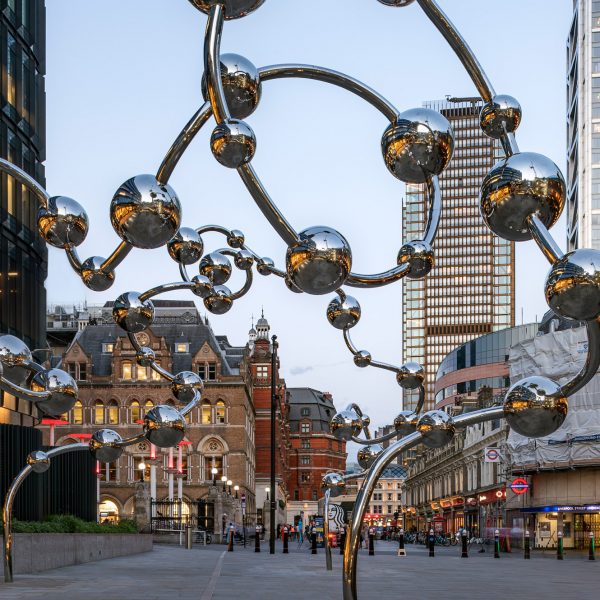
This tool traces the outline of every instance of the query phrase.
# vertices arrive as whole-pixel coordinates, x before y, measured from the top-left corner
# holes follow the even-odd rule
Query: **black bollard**
[[[284,526],[283,543],[283,553],[285,554],[289,553],[289,546],[288,548],[289,537],[288,528]]]
[[[560,530],[557,534],[557,560],[563,560],[564,558],[563,536],[563,534]]]
[[[461,533],[461,543],[462,547],[461,558],[468,558],[468,554],[467,535],[466,531],[463,529]]]
[[[261,529],[260,526],[256,526],[255,531],[255,553],[260,552],[260,533]]]
[[[374,533],[372,528],[370,528],[368,533],[369,545],[369,550],[368,552],[369,556],[374,556]]]
[[[429,557],[434,557],[435,555],[435,539],[433,529],[430,529],[429,535],[428,537],[429,553]]]
[[[315,530],[313,529],[311,533],[311,554],[317,554],[317,535]]]
[[[590,532],[589,537],[589,549],[588,560],[592,560],[591,561],[595,560],[595,543],[594,536],[593,532]]]
[[[494,558],[500,558],[500,545],[499,530],[495,529],[494,544]]]
[[[405,544],[404,537],[404,531],[402,527],[399,531],[399,546],[397,554],[399,556],[406,556]]]
[[[234,537],[234,533],[235,531],[233,526],[231,526],[229,532],[229,537],[228,552],[233,552],[234,550],[234,543],[233,545]]]
[[[342,527],[340,534],[340,539],[339,554],[342,555],[344,554],[345,543],[346,539],[346,531],[345,527]]]
[[[525,531],[524,550],[524,559],[530,559],[530,535],[529,531]]]

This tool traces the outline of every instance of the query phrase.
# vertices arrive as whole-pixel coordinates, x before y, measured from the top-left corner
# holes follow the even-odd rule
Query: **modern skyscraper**
[[[568,250],[583,247],[600,248],[600,0],[573,0],[573,18],[567,41],[567,238]]]
[[[482,179],[501,155],[500,145],[483,134],[479,126],[480,98],[449,98],[444,101],[425,102],[425,106],[441,112],[450,122],[454,130],[456,143],[453,158],[440,179],[443,210],[435,246],[435,267],[425,279],[403,281],[403,359],[417,361],[424,367],[426,375],[426,409],[433,408],[436,373],[441,360],[455,347],[481,335],[514,325],[514,243],[493,236],[481,219],[479,208],[479,192]],[[418,239],[423,233],[428,207],[423,186],[408,185],[403,209],[403,241]],[[404,390],[404,405],[406,409],[416,407],[417,394]]]

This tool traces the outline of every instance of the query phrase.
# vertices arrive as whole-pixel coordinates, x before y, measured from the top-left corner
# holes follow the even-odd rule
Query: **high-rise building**
[[[425,102],[425,107],[440,111],[450,122],[455,132],[455,151],[449,166],[440,177],[443,210],[435,245],[435,267],[425,279],[405,280],[403,288],[403,359],[417,361],[424,367],[426,375],[426,410],[434,407],[434,384],[439,363],[450,351],[473,338],[514,325],[514,243],[493,235],[482,221],[479,209],[479,194],[481,181],[502,154],[498,142],[485,136],[479,127],[480,98],[449,98],[444,101]],[[419,239],[423,233],[429,208],[423,186],[408,185],[403,210],[403,241]],[[404,390],[404,405],[406,409],[415,409],[418,395]]]
[[[583,247],[600,248],[600,0],[573,0],[573,18],[567,41],[567,238],[568,250]]]

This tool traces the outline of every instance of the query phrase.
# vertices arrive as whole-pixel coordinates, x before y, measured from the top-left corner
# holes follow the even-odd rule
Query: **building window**
[[[83,424],[83,407],[81,401],[77,400],[74,405],[72,411],[72,424]]]
[[[310,427],[310,423],[301,423],[301,433],[306,434],[310,433],[311,429]]]
[[[188,353],[189,351],[189,344],[187,343],[176,343],[175,346],[175,352],[178,353]]]
[[[301,448],[304,449],[310,449],[310,439],[302,439],[301,442]]]
[[[310,416],[310,408],[306,407],[302,407],[304,408],[301,408],[301,416],[306,417]]]
[[[104,411],[105,408],[103,402],[97,399],[94,406],[94,424],[104,424],[105,420],[105,416]]]
[[[299,501],[299,490],[297,489],[295,490],[294,491],[294,499],[295,501]]]
[[[197,365],[198,373],[199,377],[203,380],[207,379],[206,378],[206,364],[204,363],[200,363]]]
[[[138,365],[136,369],[136,377],[138,381],[146,381],[147,379],[147,368]]]
[[[113,400],[109,402],[107,411],[108,413],[108,424],[119,424],[119,409],[117,401]]]
[[[208,363],[208,380],[216,380],[216,363]]]
[[[123,362],[122,365],[122,379],[127,380],[131,380],[132,378],[132,364],[129,362]]]
[[[304,471],[302,472],[301,473],[301,482],[304,483],[310,482],[310,472]]]
[[[266,365],[257,365],[256,370],[256,377],[259,378],[267,378],[269,374],[269,367]]]
[[[132,401],[130,406],[131,408],[131,422],[134,423],[138,422],[141,418],[141,414],[140,405],[138,401],[134,400],[135,401]]]
[[[151,400],[147,400],[145,403],[144,408],[144,415],[148,413],[154,406],[153,402]]]
[[[300,460],[300,464],[303,465],[310,465],[310,456],[301,456]]]
[[[153,369],[151,369],[151,378],[153,381],[157,381],[161,380],[161,375]],[[158,362],[156,362],[157,366],[160,367],[160,363]]]
[[[112,343],[106,343],[102,344],[102,352],[105,353],[112,353],[114,350],[114,344]]]
[[[392,505],[387,505],[387,514],[392,514]]]
[[[212,408],[210,402],[207,400],[203,400],[201,407],[201,420],[202,424],[211,424],[212,420],[212,416],[211,414]]]
[[[87,364],[85,363],[80,363],[78,364],[79,370],[78,377],[77,379],[81,381],[86,381],[87,379]]]
[[[225,420],[226,412],[225,404],[222,400],[218,400],[216,404],[216,423],[219,424],[225,424]]]
[[[312,492],[312,500],[315,501],[318,499],[318,495],[317,490],[313,489]]]
[[[218,483],[223,475],[223,456],[205,456],[205,471],[204,480],[209,481],[213,480]],[[213,467],[217,469],[217,473],[213,475],[212,471]]]

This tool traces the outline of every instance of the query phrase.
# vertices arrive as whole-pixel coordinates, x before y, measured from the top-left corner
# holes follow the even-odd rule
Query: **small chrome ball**
[[[218,2],[224,6],[224,16],[226,20],[236,19],[248,15],[260,7],[266,0],[221,0]],[[215,0],[189,0],[193,5],[203,13],[208,14],[212,6],[216,3]]]
[[[20,339],[10,334],[5,334],[0,336],[0,362],[5,367],[15,367],[23,365],[31,361],[32,357],[31,352],[27,345]]]
[[[244,119],[251,115],[257,107],[260,100],[262,89],[258,69],[245,57],[230,53],[220,55],[220,73],[226,102],[231,116],[236,119]],[[201,83],[204,100],[208,101],[208,92],[205,72]]]
[[[400,114],[395,123],[390,124],[385,131],[382,138],[381,147],[385,163],[389,171],[397,178],[407,183],[425,183],[431,176],[441,174],[448,164],[452,156],[454,148],[454,133],[449,121],[439,112],[426,108],[414,108]]]
[[[227,237],[227,243],[230,247],[235,249],[242,248],[245,242],[245,236],[241,231],[237,230],[231,230],[230,234]]]
[[[210,145],[213,155],[220,164],[226,167],[234,169],[250,162],[255,154],[256,148],[256,137],[251,127],[243,121],[231,119],[216,126],[211,136]]]
[[[36,373],[31,382],[31,389],[35,392],[46,392],[49,394],[48,398],[37,402],[37,407],[46,414],[51,415],[61,415],[71,410],[77,400],[78,394],[78,388],[74,379],[66,372],[60,369],[54,368]]]
[[[202,238],[193,228],[181,227],[172,239],[169,240],[167,247],[169,254],[173,260],[180,264],[187,265],[195,264],[202,256],[204,246]]]
[[[286,271],[293,283],[305,293],[317,295],[326,294],[334,291],[342,286],[350,273],[352,264],[352,252],[346,239],[338,232],[332,228],[321,226],[314,226],[299,233],[300,242],[288,248],[286,255]]]
[[[50,465],[50,458],[46,452],[37,450],[30,453],[27,457],[26,462],[28,466],[30,466],[33,472],[40,474],[45,472],[49,469]]]
[[[176,374],[171,384],[171,390],[173,394],[182,404],[186,404],[193,400],[197,392],[200,396],[204,389],[204,385],[200,376],[193,372],[189,371],[183,371]]]
[[[514,241],[524,241],[532,238],[528,225],[528,218],[535,213],[548,229],[554,225],[560,216],[565,205],[566,189],[564,178],[559,168],[547,157],[534,153],[518,153],[499,161],[486,176],[483,181],[480,194],[480,209],[483,219],[491,231],[503,239]]]
[[[62,248],[69,246],[78,246],[83,242],[87,235],[89,224],[87,213],[79,203],[69,197],[61,196],[56,196],[49,199],[46,207],[41,207],[38,212],[37,223],[40,234],[47,243],[55,247]]]
[[[423,437],[423,442],[427,447],[434,448],[439,448],[449,443],[453,438],[455,431],[455,426],[452,417],[443,411],[439,410],[433,410],[422,415],[417,422],[416,429]]]
[[[271,268],[274,268],[274,262],[271,258],[267,257],[262,257],[257,263],[257,269],[258,273],[264,276],[268,276],[272,274]]]
[[[333,472],[323,475],[321,487],[324,490],[330,490],[330,497],[337,497],[344,494],[346,487],[346,483],[342,475],[338,473]]]
[[[133,177],[122,184],[114,195],[110,207],[110,214],[112,226],[121,239],[136,247],[144,249],[157,248],[167,243],[178,231],[181,221],[181,207],[179,199],[172,188],[167,184],[160,184],[153,175],[145,174]]]
[[[561,391],[561,386],[555,382],[545,377],[533,376],[522,379],[511,386],[506,394],[504,402],[504,413],[508,423],[512,430],[521,435],[533,438],[542,437],[552,434],[563,424],[568,412],[568,401]]]
[[[113,430],[109,429],[100,429],[92,434],[89,444],[90,450],[94,458],[99,461],[105,463],[110,463],[119,459],[123,453],[123,447],[120,446],[123,440],[120,434]]]
[[[114,282],[115,278],[115,274],[114,271],[106,272],[102,270],[102,266],[106,259],[99,256],[93,256],[83,261],[81,268],[81,277],[82,281],[87,288],[96,292],[104,291],[110,288]]]
[[[359,465],[362,469],[366,469],[370,468],[378,457],[383,451],[383,447],[378,444],[371,444],[373,445],[361,446],[357,453],[357,461]]]
[[[211,294],[210,294],[204,298],[204,305],[211,313],[219,315],[224,314],[230,310],[233,304],[232,293],[225,285],[217,285],[213,287]]]
[[[254,258],[252,254],[248,251],[242,249],[237,252],[234,258],[234,262],[237,268],[246,271],[251,269],[254,263]]]
[[[430,244],[424,241],[417,240],[406,243],[402,246],[397,257],[397,264],[402,265],[407,264],[409,268],[407,276],[412,279],[419,279],[424,277],[429,274],[434,265],[434,251]]]
[[[410,5],[414,0],[377,0],[381,3],[387,6],[396,7],[402,7]]]
[[[351,296],[346,296],[344,300],[336,296],[328,305],[326,313],[327,319],[332,326],[340,330],[352,328],[357,324],[361,316],[361,307],[357,300]]]
[[[158,405],[149,410],[145,415],[143,428],[147,439],[153,444],[162,448],[174,447],[182,440],[185,434],[185,419],[175,407],[168,405]]]
[[[354,356],[354,362],[357,367],[364,368],[370,365],[372,361],[372,356],[370,352],[366,350],[359,350]]]
[[[514,97],[507,95],[497,95],[484,105],[480,112],[480,127],[486,135],[494,139],[499,139],[506,133],[513,133],[518,128],[521,121],[522,113],[521,107],[519,103]]]
[[[212,283],[209,278],[203,275],[197,275],[192,278],[192,282],[194,286],[191,291],[197,296],[204,298],[208,297],[213,291],[213,287]]]
[[[597,319],[600,315],[600,251],[592,249],[582,248],[566,254],[553,265],[546,280],[545,287],[545,295],[549,306],[558,316],[582,321]]]
[[[145,330],[152,324],[154,317],[154,304],[149,300],[141,301],[139,292],[126,292],[118,297],[114,303],[112,313],[114,321],[124,330],[131,333],[137,333]]]
[[[200,262],[199,269],[200,274],[206,276],[213,284],[218,285],[226,283],[230,278],[232,271],[232,266],[227,256],[219,252],[213,252],[203,257]]]
[[[396,375],[397,383],[404,389],[415,389],[422,385],[425,377],[425,373],[423,368],[419,363],[410,361],[402,364]]]
[[[150,367],[155,360],[156,356],[154,350],[148,347],[141,347],[139,351],[136,354],[136,360],[138,365],[145,367]]]
[[[415,412],[408,410],[402,411],[395,417],[393,424],[396,431],[400,436],[405,436],[410,434],[416,431],[416,425],[419,417]]]
[[[330,423],[330,430],[336,439],[343,441],[349,441],[353,436],[356,437],[361,433],[363,424],[362,420],[355,410],[350,408],[348,408],[335,414]]]

